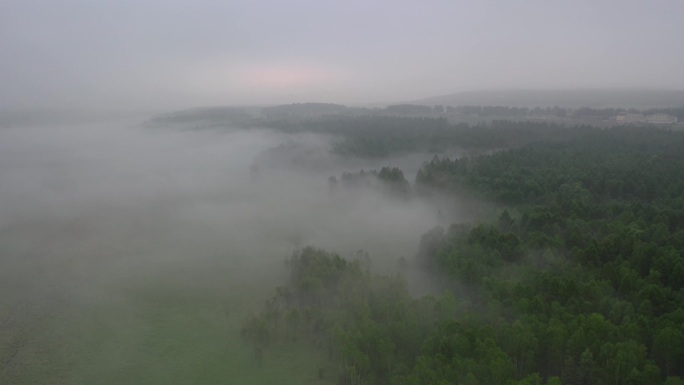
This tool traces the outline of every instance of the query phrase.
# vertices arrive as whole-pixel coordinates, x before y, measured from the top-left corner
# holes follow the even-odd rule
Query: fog
[[[236,259],[248,258],[263,267],[283,259],[296,248],[308,245],[331,249],[345,256],[353,255],[359,250],[367,251],[383,265],[391,267],[398,256],[413,257],[421,234],[440,222],[436,205],[416,198],[408,201],[388,197],[375,190],[330,192],[328,176],[380,167],[386,164],[412,167],[414,172],[429,155],[415,154],[407,158],[372,162],[356,159],[342,160],[326,151],[328,138],[314,135],[287,135],[265,130],[214,132],[191,132],[148,130],[124,123],[112,124],[7,129],[2,131],[0,224],[7,243],[19,247],[14,255],[29,253],[37,255],[23,260],[35,258],[55,263],[51,253],[69,259],[64,272],[92,281],[123,272],[155,274],[160,264],[193,261],[209,256]]]
[[[286,273],[283,262],[295,249],[308,245],[324,248],[353,259],[361,249],[370,254],[374,271],[395,275],[398,257],[413,258],[421,235],[435,225],[455,222],[465,208],[443,200],[401,199],[373,189],[331,191],[327,177],[387,165],[404,167],[410,181],[427,153],[379,161],[340,158],[328,152],[331,138],[314,134],[290,135],[264,130],[181,131],[162,128],[145,129],[132,122],[12,128],[0,130],[0,303],[0,319],[8,352],[0,363],[0,378],[17,380],[30,371],[35,375],[56,372],[71,379],[72,368],[51,363],[36,364],[35,357],[68,360],[75,346],[92,361],[78,361],[82,371],[105,365],[107,349],[90,346],[94,337],[71,329],[76,321],[86,331],[96,326],[97,332],[118,336],[122,346],[150,360],[159,358],[141,348],[150,344],[148,332],[119,336],[134,325],[148,323],[146,313],[159,310],[161,319],[173,319],[176,310],[164,310],[156,296],[182,298],[212,311],[244,315],[278,284],[283,284]],[[110,308],[118,319],[104,326],[90,311]],[[139,302],[154,293],[152,302]],[[103,338],[109,345],[118,339]],[[56,345],[53,333],[62,338]],[[188,331],[197,325],[185,324]]]
[[[426,105],[472,104],[471,99],[514,105],[531,103],[501,99],[522,89],[556,105],[542,90],[609,89],[617,94],[651,88],[658,95],[681,95],[684,54],[681,49],[683,1],[669,0],[611,2],[582,0],[561,4],[548,2],[454,1],[335,2],[304,0],[292,2],[140,1],[107,2],[27,0],[0,1],[0,290],[0,384],[213,383],[313,383],[300,376],[324,357],[305,348],[281,351],[281,359],[261,368],[246,352],[238,331],[244,319],[288,277],[283,261],[298,249],[310,245],[353,258],[369,253],[373,272],[398,275],[398,260],[414,258],[422,234],[434,227],[481,218],[480,203],[462,197],[412,194],[402,198],[374,185],[353,189],[331,188],[329,177],[389,166],[401,168],[411,183],[422,163],[434,154],[415,153],[382,159],[343,158],[331,150],[337,138],[315,133],[287,134],[268,129],[228,127],[193,131],[172,127],[145,127],[140,123],[154,114],[210,106],[244,106],[250,113],[269,105],[312,102],[339,103],[368,107],[415,101]],[[410,293],[416,296],[440,290],[433,281],[409,268],[406,278]],[[664,106],[649,100],[636,106]],[[588,99],[569,101],[585,107]],[[121,120],[139,113],[146,118]],[[458,157],[456,149],[441,155]],[[668,97],[668,107],[681,105]]]

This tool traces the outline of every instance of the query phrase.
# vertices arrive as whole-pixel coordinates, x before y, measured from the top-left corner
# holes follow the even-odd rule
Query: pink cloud
[[[307,87],[323,85],[335,82],[341,80],[342,76],[338,71],[318,67],[308,66],[297,66],[276,65],[272,66],[256,66],[247,68],[240,74],[239,78],[241,82],[248,86],[268,89],[291,88]]]

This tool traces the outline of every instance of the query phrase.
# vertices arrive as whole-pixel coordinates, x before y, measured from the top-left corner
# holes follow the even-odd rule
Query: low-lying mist
[[[342,158],[329,152],[331,138],[314,134],[287,135],[267,130],[185,131],[141,128],[128,122],[110,124],[11,128],[0,130],[0,323],[7,330],[24,330],[19,338],[10,333],[8,346],[13,358],[0,367],[0,378],[13,379],[33,366],[18,365],[39,355],[34,350],[46,348],[53,355],[67,355],[60,346],[45,348],[47,339],[31,344],[28,331],[45,327],[46,319],[73,319],[62,310],[116,303],[118,316],[134,324],[139,315],[139,287],[164,287],[168,295],[188,297],[190,302],[199,300],[190,293],[194,287],[217,297],[215,305],[239,313],[242,300],[230,302],[216,293],[244,288],[239,297],[263,298],[280,282],[284,274],[283,261],[293,250],[310,244],[353,258],[360,249],[370,254],[374,270],[394,274],[398,257],[413,258],[421,235],[437,224],[444,225],[458,220],[459,207],[412,196],[404,200],[373,189],[331,191],[328,177],[387,165],[402,167],[410,182],[423,161],[430,159],[429,154],[414,154],[403,158],[376,160]],[[128,349],[136,350],[144,332],[126,338]],[[54,325],[48,327],[69,336],[63,344],[70,345],[76,337]],[[126,323],[118,323],[110,329],[124,328]]]

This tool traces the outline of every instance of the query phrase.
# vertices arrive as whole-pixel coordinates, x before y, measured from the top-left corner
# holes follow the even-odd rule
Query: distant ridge
[[[567,108],[591,107],[596,108],[635,108],[639,109],[660,108],[675,108],[684,106],[684,90],[638,89],[634,88],[624,89],[590,89],[526,90],[522,89],[508,90],[470,91],[426,98],[411,102],[422,105],[440,105],[463,106],[463,105],[525,107],[550,107],[557,106]]]

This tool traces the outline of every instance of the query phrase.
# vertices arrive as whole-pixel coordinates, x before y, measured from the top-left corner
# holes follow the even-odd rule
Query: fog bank
[[[0,379],[17,380],[22,374],[72,370],[49,362],[70,359],[70,348],[92,358],[79,364],[88,370],[106,363],[90,348],[74,347],[91,339],[72,329],[78,319],[94,309],[115,313],[117,318],[105,327],[106,333],[125,334],[111,350],[141,353],[141,345],[148,336],[141,328],[140,334],[128,335],[164,297],[204,304],[207,308],[241,315],[284,279],[283,261],[297,248],[312,244],[352,258],[362,249],[370,254],[375,271],[394,274],[398,257],[413,258],[421,235],[435,225],[455,221],[460,207],[440,205],[417,198],[398,199],[372,189],[331,192],[327,177],[395,164],[415,172],[427,155],[416,154],[400,159],[373,161],[340,158],[328,152],[331,138],[312,134],[288,135],[266,130],[186,131],[140,128],[134,122],[7,128],[0,130],[0,323],[6,332],[7,354],[0,365]],[[103,328],[88,316],[78,329]],[[34,365],[36,357],[46,360],[43,367]],[[54,345],[58,335],[62,345]]]

